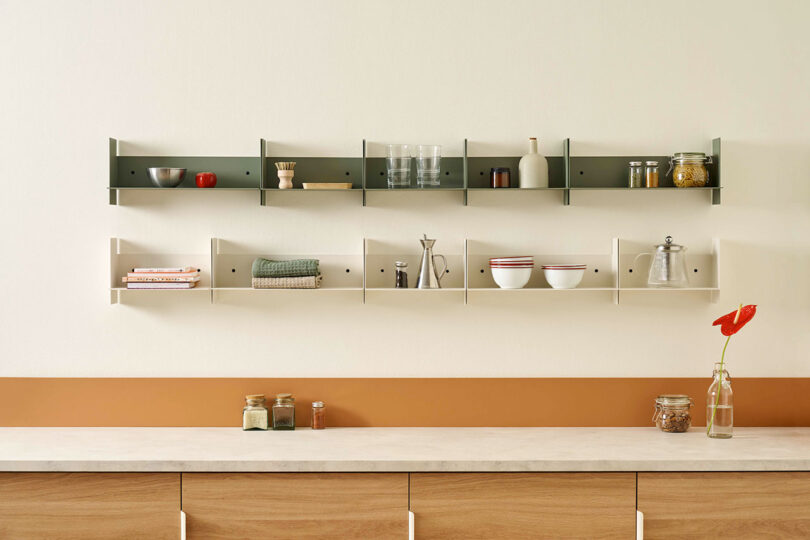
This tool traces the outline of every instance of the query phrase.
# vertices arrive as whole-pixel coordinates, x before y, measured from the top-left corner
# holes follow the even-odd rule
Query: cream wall
[[[0,376],[708,376],[723,343],[710,321],[742,302],[759,304],[759,315],[729,347],[731,376],[810,376],[810,284],[810,98],[810,2],[491,1],[154,2],[122,1],[31,2],[0,0],[0,151],[2,254],[0,289]],[[715,306],[704,294],[625,295],[618,307],[601,293],[492,297],[464,306],[458,300],[381,298],[362,306],[357,295],[230,296],[211,306],[206,295],[136,298],[124,305],[108,305],[108,238],[115,236],[162,251],[207,253],[209,237],[267,246],[267,251],[359,254],[363,236],[413,245],[424,231],[438,239],[437,252],[459,252],[464,238],[522,246],[533,252],[608,253],[613,236],[654,244],[670,233],[695,251],[708,250],[712,236],[722,238],[721,299]],[[574,193],[571,207],[561,206],[558,194],[505,194],[462,207],[458,194],[395,198],[373,193],[365,209],[353,197],[290,197],[274,206],[260,207],[252,193],[125,193],[122,207],[107,205],[107,137],[122,138],[125,154],[255,155],[261,136],[303,155],[360,155],[360,140],[439,143],[457,156],[466,136],[474,151],[522,154],[527,136],[539,136],[543,153],[557,155],[566,136],[578,155],[658,154],[708,148],[712,137],[723,137],[723,205],[711,207],[705,193]]]

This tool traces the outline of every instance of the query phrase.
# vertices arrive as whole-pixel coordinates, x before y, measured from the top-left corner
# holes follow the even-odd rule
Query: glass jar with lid
[[[659,168],[658,161],[645,161],[645,186],[648,188],[655,188],[659,187]]]
[[[642,168],[642,161],[629,161],[629,168],[628,187],[633,188],[638,188],[643,187]]]
[[[243,430],[267,430],[269,425],[268,418],[268,410],[265,405],[265,398],[264,394],[259,394],[255,395],[246,395],[246,405],[243,410]]]
[[[273,430],[295,430],[295,402],[292,394],[286,393],[277,394],[272,409]]]
[[[677,187],[703,187],[709,184],[709,173],[706,165],[712,163],[712,157],[700,152],[683,152],[675,153],[670,159],[670,171],[672,172],[673,184]]]
[[[655,412],[652,420],[658,428],[665,432],[676,433],[686,432],[689,428],[691,424],[691,414],[690,410],[693,404],[692,399],[687,395],[680,395],[672,394],[670,395],[659,395],[655,401]]]

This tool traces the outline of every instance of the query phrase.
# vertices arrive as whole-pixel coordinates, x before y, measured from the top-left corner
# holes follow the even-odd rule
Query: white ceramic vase
[[[529,152],[520,159],[519,166],[519,184],[520,188],[548,188],[548,164],[546,158],[537,152],[537,138],[529,138]]]

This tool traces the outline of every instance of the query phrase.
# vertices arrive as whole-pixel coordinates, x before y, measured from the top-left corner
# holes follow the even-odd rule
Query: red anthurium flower
[[[714,321],[713,326],[721,325],[721,333],[726,336],[730,336],[736,333],[753,318],[756,312],[756,305],[746,305],[737,310],[723,316]]]

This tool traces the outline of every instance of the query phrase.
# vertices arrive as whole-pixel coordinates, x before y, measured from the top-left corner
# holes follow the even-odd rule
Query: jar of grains
[[[687,395],[659,395],[655,401],[655,411],[652,421],[656,424],[658,428],[665,432],[677,433],[686,432],[689,428],[691,424],[691,416],[690,409],[693,404],[692,399]]]
[[[670,171],[672,171],[673,184],[677,187],[705,187],[709,182],[709,175],[706,165],[712,163],[712,157],[698,152],[684,152],[680,153],[675,153],[670,159]]]

